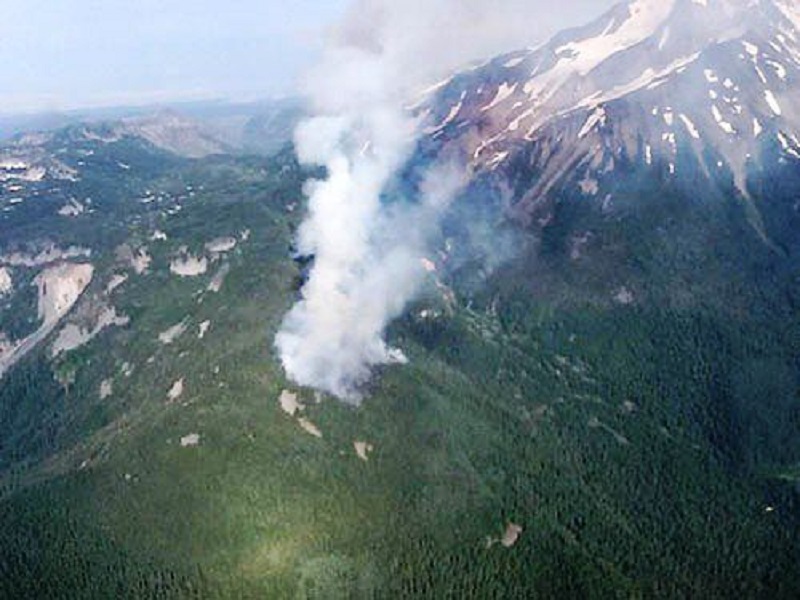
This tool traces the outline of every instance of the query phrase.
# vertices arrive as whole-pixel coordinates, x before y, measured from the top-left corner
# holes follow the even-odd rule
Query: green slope
[[[294,300],[298,270],[288,256],[304,174],[285,154],[273,160],[215,159],[138,172],[143,187],[174,196],[195,190],[175,215],[145,204],[87,216],[93,228],[107,222],[120,238],[91,245],[101,272],[91,288],[100,291],[112,272],[122,269],[113,252],[118,243],[147,244],[154,260],[148,274],[132,277],[113,295],[115,307],[132,319],[127,327],[111,328],[80,349],[51,361],[45,347],[18,365],[0,384],[0,598],[190,597],[314,598],[411,597],[796,597],[800,583],[800,518],[795,471],[800,459],[798,428],[800,320],[791,310],[723,310],[718,303],[657,301],[686,263],[676,262],[656,279],[654,258],[632,272],[655,291],[631,306],[607,301],[607,292],[626,280],[592,281],[600,266],[612,273],[617,254],[595,253],[594,264],[570,268],[569,249],[554,242],[540,263],[514,263],[496,273],[479,294],[461,295],[454,307],[432,289],[389,333],[411,359],[409,366],[384,368],[358,409],[290,387],[270,348],[281,317]],[[251,233],[201,277],[179,278],[169,272],[169,262],[183,246],[199,254],[209,239]],[[309,434],[278,403],[283,389],[297,391],[321,437]],[[617,225],[603,226],[585,214],[571,232],[593,227],[606,240],[622,235]],[[223,261],[231,267],[219,294],[206,287]],[[496,543],[511,522],[524,529],[512,548]],[[624,227],[628,249],[651,224],[638,221]],[[183,321],[188,329],[169,346],[159,341],[159,334]],[[76,237],[76,223],[58,221],[50,236]],[[356,441],[373,445],[368,462],[356,455]],[[101,381],[113,379],[113,395],[100,400]],[[182,378],[184,394],[170,402],[167,393]],[[155,228],[168,234],[165,242],[148,242]],[[745,276],[743,286],[757,298],[758,285]],[[196,447],[180,442],[194,433],[200,437]],[[201,341],[198,327],[207,320],[211,325]]]

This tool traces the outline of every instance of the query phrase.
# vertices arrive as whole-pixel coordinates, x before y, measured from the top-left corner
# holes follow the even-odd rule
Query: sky
[[[52,111],[91,107],[167,103],[187,100],[222,99],[241,101],[294,94],[304,73],[314,64],[331,30],[351,6],[351,0],[202,0],[0,0],[0,114]],[[481,20],[451,31],[467,47],[474,36],[476,49],[494,52],[535,45],[560,28],[587,23],[614,2],[610,0],[571,0],[559,3],[569,8],[555,9],[553,0],[484,0],[492,9],[484,12]]]

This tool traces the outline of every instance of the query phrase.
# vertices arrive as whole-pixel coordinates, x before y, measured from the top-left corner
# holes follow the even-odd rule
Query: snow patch
[[[663,50],[669,40],[671,32],[670,27],[668,26],[664,28],[664,29],[659,40],[658,47],[659,51]]]
[[[622,22],[618,28],[612,32],[610,27],[604,35],[566,44],[555,51],[556,55],[561,57],[558,64],[552,71],[552,77],[560,78],[577,73],[583,77],[608,57],[633,46],[653,35],[672,11],[676,0],[667,0],[656,2],[645,0],[633,0],[629,5],[629,18]]]
[[[690,135],[695,139],[700,139],[700,134],[696,127],[689,117],[684,114],[680,114],[679,117],[681,119]]]
[[[501,103],[513,95],[518,86],[517,82],[510,86],[503,82],[499,87],[495,97],[490,103],[481,109],[483,111],[487,111]]]
[[[773,67],[777,76],[783,81],[786,81],[787,77],[787,70],[782,64],[772,60],[768,60],[766,63]]]
[[[774,3],[783,14],[786,19],[792,23],[796,31],[800,31],[800,6],[797,5],[796,0],[775,0]]]
[[[579,139],[584,137],[599,124],[604,126],[606,122],[606,110],[602,107],[597,107],[588,117],[578,135]]]
[[[497,168],[511,153],[508,151],[504,151],[498,152],[487,162],[487,167],[492,170]]]
[[[732,125],[729,122],[725,121],[719,109],[716,105],[712,105],[712,113],[716,122],[722,130],[729,134],[735,134],[736,132]]]
[[[800,152],[794,147],[792,145],[786,135],[782,132],[778,132],[777,137],[784,151],[796,158],[800,158]]]
[[[427,133],[434,133],[442,130],[454,121],[463,108],[466,91],[461,94],[460,101],[451,108],[448,114],[442,122],[437,126],[431,129],[427,130]]]
[[[743,41],[742,44],[746,52],[750,55],[754,57],[758,56],[759,52],[758,46],[747,41]]]
[[[776,116],[781,116],[782,112],[781,107],[779,104],[772,91],[768,90],[764,91],[766,101],[770,108]]]
[[[578,107],[594,106],[615,100],[647,87],[651,89],[664,83],[669,75],[695,62],[701,53],[697,52],[688,56],[678,59],[666,67],[657,71],[652,68],[648,67],[636,78],[625,84],[617,86],[606,92],[597,92],[579,102]]]

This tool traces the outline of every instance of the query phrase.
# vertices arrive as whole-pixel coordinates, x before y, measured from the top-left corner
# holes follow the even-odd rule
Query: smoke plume
[[[305,80],[304,89],[315,116],[299,125],[294,139],[301,162],[327,167],[326,179],[308,184],[308,216],[298,232],[298,253],[315,258],[300,300],[285,318],[275,343],[287,374],[295,383],[326,391],[348,401],[359,401],[359,389],[376,365],[404,362],[403,353],[386,345],[383,332],[417,294],[426,275],[422,264],[438,222],[461,184],[458,168],[440,165],[429,168],[413,199],[387,199],[387,187],[412,153],[419,127],[403,106],[424,83],[466,61],[518,44],[509,34],[509,24],[519,25],[506,9],[521,2],[490,3],[485,0],[366,0],[355,2],[344,21],[333,33],[321,61]]]

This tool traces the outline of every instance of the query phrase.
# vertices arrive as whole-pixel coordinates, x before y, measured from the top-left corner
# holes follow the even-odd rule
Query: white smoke
[[[300,300],[286,317],[275,342],[287,374],[295,383],[326,391],[346,400],[359,401],[359,387],[367,381],[374,366],[405,361],[401,352],[386,345],[383,332],[417,294],[426,275],[422,262],[441,215],[460,185],[458,172],[435,166],[428,174],[413,202],[386,202],[382,197],[392,178],[407,161],[414,147],[419,126],[403,107],[425,81],[458,64],[517,44],[507,36],[510,24],[517,27],[522,20],[484,0],[363,0],[355,2],[341,27],[336,30],[321,61],[305,81],[305,90],[316,116],[301,124],[295,134],[298,156],[303,163],[326,166],[328,178],[308,185],[308,215],[298,234],[298,252],[316,258]],[[504,6],[524,6],[519,0],[513,0]]]

